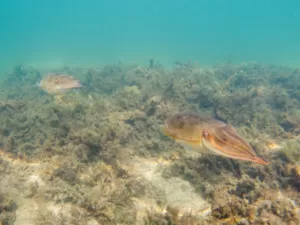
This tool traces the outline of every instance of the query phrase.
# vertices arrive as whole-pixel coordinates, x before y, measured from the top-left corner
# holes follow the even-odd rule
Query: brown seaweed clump
[[[9,197],[2,193],[0,195],[0,223],[3,224],[13,224],[13,220],[14,222],[16,217],[15,213],[17,206],[13,199]]]

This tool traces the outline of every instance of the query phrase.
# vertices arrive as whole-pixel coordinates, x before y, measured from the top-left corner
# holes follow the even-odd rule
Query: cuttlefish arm
[[[244,140],[240,136],[232,126],[225,124],[224,126],[210,127],[204,128],[202,132],[202,144],[211,151],[216,154],[235,159],[239,159],[242,160],[249,161],[261,164],[268,164],[267,162],[257,156],[255,152],[250,145]]]

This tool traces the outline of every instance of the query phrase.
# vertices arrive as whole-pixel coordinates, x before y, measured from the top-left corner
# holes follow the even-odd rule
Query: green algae
[[[285,143],[284,148],[280,150],[279,154],[279,158],[283,161],[294,164],[300,164],[300,154],[299,150],[300,144],[299,140],[291,139],[292,140],[287,140]]]

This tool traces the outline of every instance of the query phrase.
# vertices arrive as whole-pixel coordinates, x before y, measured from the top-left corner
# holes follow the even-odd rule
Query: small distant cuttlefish
[[[257,156],[255,152],[252,148],[249,143],[242,139],[235,129],[230,125],[215,119],[203,117],[199,115],[190,113],[178,113],[166,119],[163,128],[164,134],[184,146],[204,154],[214,154],[236,159],[244,160],[262,164],[268,164],[267,162]]]
[[[80,81],[75,79],[71,76],[63,74],[48,74],[38,83],[36,84],[49,94],[57,95],[66,93],[70,89],[82,87]]]

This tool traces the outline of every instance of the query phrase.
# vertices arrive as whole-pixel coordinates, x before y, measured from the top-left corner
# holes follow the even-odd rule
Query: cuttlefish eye
[[[202,133],[202,134],[204,138],[208,138],[210,134],[208,130],[204,129]]]
[[[59,83],[57,79],[55,80],[55,84],[58,84]]]

